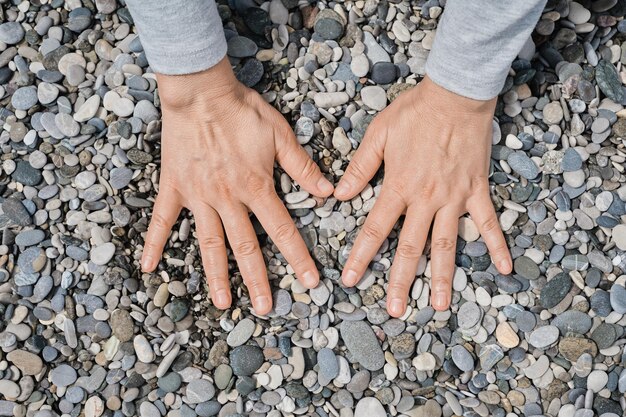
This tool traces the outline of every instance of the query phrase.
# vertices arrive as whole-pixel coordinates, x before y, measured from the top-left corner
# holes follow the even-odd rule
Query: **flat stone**
[[[374,371],[381,369],[385,363],[384,354],[372,329],[365,321],[344,321],[341,325],[341,337],[355,361],[367,370]]]
[[[0,41],[8,45],[12,45],[17,44],[24,38],[25,31],[21,24],[17,22],[7,22],[0,24]],[[5,18],[5,16],[2,17]]]
[[[528,341],[531,345],[539,349],[545,349],[553,345],[559,338],[559,330],[556,326],[550,325],[539,327],[530,334]]]
[[[610,291],[610,302],[613,310],[619,314],[626,314],[626,289],[624,285],[617,284],[613,284]]]
[[[373,397],[363,397],[357,404],[354,413],[355,416],[381,417],[386,417],[387,414],[383,406],[377,398]]]
[[[466,372],[474,369],[474,359],[470,353],[468,352],[466,348],[460,345],[457,345],[452,348],[451,352],[451,356],[454,363],[461,371]]]
[[[215,388],[213,384],[209,381],[204,379],[197,379],[192,381],[187,385],[186,392],[187,402],[193,404],[197,404],[205,402],[210,400],[214,397],[215,393]]]
[[[229,346],[233,347],[240,346],[246,343],[250,338],[253,334],[256,327],[256,325],[253,321],[248,318],[245,318],[238,323],[228,335],[226,340]]]
[[[77,379],[78,374],[75,369],[70,366],[66,364],[61,364],[55,368],[50,371],[50,376],[52,383],[59,387],[66,387],[72,385]]]
[[[327,380],[331,380],[337,377],[339,373],[339,365],[336,357],[332,349],[326,348],[322,348],[317,354],[317,362],[320,370],[320,374]]]
[[[40,373],[43,368],[43,363],[40,357],[30,352],[23,350],[13,350],[6,355],[6,359],[14,365],[25,375],[36,375]]]
[[[377,86],[366,86],[361,89],[361,97],[365,106],[378,111],[382,110],[386,107],[387,103],[387,98],[385,90],[381,87]]]
[[[572,281],[567,273],[560,273],[547,282],[545,286],[542,288],[540,296],[540,303],[545,308],[553,308],[563,300],[572,287]]]
[[[539,173],[539,170],[535,163],[527,156],[525,152],[518,151],[510,154],[507,159],[507,162],[513,171],[514,171],[524,178],[529,179],[533,179],[537,177]]]
[[[113,257],[115,253],[116,248],[114,244],[110,242],[108,242],[100,245],[91,249],[90,253],[90,257],[91,261],[98,265],[106,265]]]
[[[15,109],[24,111],[28,110],[32,107],[38,102],[37,91],[35,87],[31,86],[27,86],[18,88],[13,94],[11,98],[11,103]],[[3,25],[0,25],[0,29]]]

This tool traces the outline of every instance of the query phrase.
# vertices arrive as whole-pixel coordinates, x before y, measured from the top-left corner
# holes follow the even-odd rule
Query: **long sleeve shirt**
[[[447,0],[426,65],[426,74],[437,84],[457,94],[474,99],[485,100],[495,97],[502,89],[511,64],[528,39],[544,8],[546,0]],[[221,22],[214,0],[126,0],[134,20],[143,46],[152,69],[158,73],[174,75],[198,72],[214,66],[225,56],[227,47]]]

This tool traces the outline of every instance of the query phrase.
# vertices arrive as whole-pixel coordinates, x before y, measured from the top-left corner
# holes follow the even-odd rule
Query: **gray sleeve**
[[[511,64],[529,37],[537,22],[547,0],[447,0],[445,7],[426,66],[426,73],[435,83],[459,95],[480,100],[487,100],[497,96],[503,86]]]
[[[126,0],[137,29],[144,49],[151,67],[155,72],[172,75],[189,74],[207,69],[217,64],[226,55],[226,42],[220,17],[214,0]]]

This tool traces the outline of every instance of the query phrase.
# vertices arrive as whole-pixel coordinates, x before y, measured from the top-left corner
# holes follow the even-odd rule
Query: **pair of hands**
[[[391,316],[400,317],[405,313],[409,291],[432,223],[431,256],[431,303],[436,310],[446,310],[450,303],[458,220],[463,213],[469,212],[480,231],[500,273],[511,273],[512,262],[489,195],[488,172],[495,99],[483,102],[461,97],[438,86],[427,78],[414,88],[400,96],[373,120],[342,178],[335,189],[301,147],[285,119],[256,92],[243,86],[235,79],[228,60],[224,59],[216,66],[201,73],[185,76],[157,76],[163,112],[162,155],[160,187],[145,242],[141,265],[146,273],[156,268],[172,227],[184,206],[193,212],[205,272],[214,306],[227,309],[232,301],[229,285],[225,235],[228,240],[257,314],[268,314],[272,308],[272,298],[263,257],[247,211],[252,211],[295,271],[296,276],[306,288],[315,288],[319,282],[318,271],[288,212],[274,190],[273,169],[275,160],[307,192],[322,199],[333,194],[340,200],[350,200],[363,189],[385,160],[385,177],[380,195],[359,234],[343,271],[342,280],[347,287],[356,285],[399,217],[406,214],[390,276],[387,292],[387,308]]]

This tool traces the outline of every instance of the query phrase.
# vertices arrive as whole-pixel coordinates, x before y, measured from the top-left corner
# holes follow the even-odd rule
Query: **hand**
[[[156,269],[171,228],[183,206],[193,211],[204,268],[214,306],[224,309],[231,305],[224,229],[257,314],[267,314],[272,309],[272,299],[264,261],[248,212],[252,211],[290,264],[304,287],[313,288],[318,284],[319,274],[297,229],[274,189],[273,168],[275,159],[304,189],[315,196],[326,197],[333,193],[333,185],[323,177],[318,167],[298,144],[286,120],[257,93],[239,83],[235,78],[228,60],[224,59],[216,66],[204,72],[183,76],[157,75],[163,112],[162,157],[159,190],[145,242],[141,264],[144,272]]]
[[[385,165],[385,176],[380,194],[355,242],[342,274],[343,284],[353,287],[360,279],[399,217],[406,211],[406,215],[391,271],[387,294],[387,309],[392,316],[400,318],[405,312],[409,290],[414,279],[430,226],[434,221],[431,243],[431,304],[437,310],[446,310],[450,304],[452,279],[455,268],[455,252],[459,217],[468,211],[478,227],[499,271],[505,275],[511,272],[512,262],[489,195],[488,173],[492,131],[492,119],[496,100],[478,101],[459,96],[435,84],[427,77],[417,86],[401,95],[372,121],[359,148],[355,153],[343,177],[335,189],[335,196],[341,200],[347,200],[359,193],[373,176],[384,159]]]

